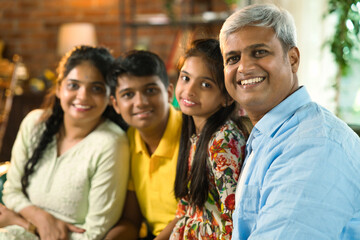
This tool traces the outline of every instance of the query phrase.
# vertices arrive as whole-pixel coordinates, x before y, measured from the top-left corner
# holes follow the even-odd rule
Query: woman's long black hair
[[[235,103],[231,102],[231,98],[228,94],[225,87],[223,69],[223,61],[218,40],[213,39],[200,39],[194,41],[180,60],[178,66],[179,71],[187,58],[196,56],[201,58],[209,68],[213,78],[223,94],[229,101],[226,107],[221,107],[218,111],[208,118],[200,134],[190,172],[188,172],[189,166],[188,160],[191,144],[190,139],[196,132],[195,124],[192,117],[187,115],[183,114],[183,119],[181,136],[174,190],[176,198],[180,198],[187,197],[191,204],[200,208],[203,207],[208,197],[209,187],[208,180],[209,170],[207,166],[208,150],[208,144],[213,134],[229,119],[234,119],[241,130],[245,133],[246,129],[238,119],[235,119]]]
[[[22,191],[27,197],[28,195],[26,190],[29,184],[29,176],[34,173],[37,164],[41,158],[44,151],[48,145],[52,140],[54,135],[58,133],[63,123],[63,117],[64,113],[62,107],[61,109],[60,101],[55,94],[55,90],[57,86],[70,72],[74,68],[85,61],[89,62],[100,71],[100,72],[106,82],[106,75],[111,64],[113,63],[114,59],[109,50],[103,47],[78,46],[67,53],[61,60],[57,69],[58,76],[56,82],[56,84],[47,95],[44,100],[43,107],[45,110],[41,118],[45,125],[44,131],[39,135],[37,145],[34,150],[31,157],[30,157],[25,165],[24,174],[21,179]],[[102,116],[111,120],[126,130],[126,126],[121,117],[119,117],[111,106],[107,106]]]

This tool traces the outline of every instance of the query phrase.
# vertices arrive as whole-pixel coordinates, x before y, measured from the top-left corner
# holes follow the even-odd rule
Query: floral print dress
[[[209,170],[209,192],[207,201],[202,209],[190,205],[186,197],[179,200],[176,216],[179,220],[174,228],[170,238],[171,240],[180,239],[217,239],[231,239],[232,227],[232,214],[235,207],[235,195],[236,187],[245,153],[245,137],[233,121],[228,120],[219,131],[215,132],[209,142],[208,151],[208,159],[207,166]],[[199,135],[193,135],[190,140],[191,146],[189,157],[189,167],[192,164],[197,142],[199,139]]]

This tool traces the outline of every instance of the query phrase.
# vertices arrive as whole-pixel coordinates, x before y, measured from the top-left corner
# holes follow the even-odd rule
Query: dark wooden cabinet
[[[26,115],[32,110],[40,107],[44,98],[44,94],[26,93],[20,95],[15,95],[13,98],[13,102],[4,136],[2,147],[0,150],[0,162],[10,161],[12,147],[16,137],[21,122]]]

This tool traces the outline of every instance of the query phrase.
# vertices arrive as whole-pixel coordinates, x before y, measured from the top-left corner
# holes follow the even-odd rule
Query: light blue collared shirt
[[[295,92],[266,114],[254,127],[247,143],[247,153],[254,152],[254,157],[247,172],[238,203],[233,216],[234,226],[232,240],[257,239],[313,240],[326,239],[360,239],[360,138],[342,121],[337,118],[331,113],[311,100],[305,87],[301,87]]]

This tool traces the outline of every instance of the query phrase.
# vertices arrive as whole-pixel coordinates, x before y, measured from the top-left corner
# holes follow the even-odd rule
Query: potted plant
[[[360,60],[353,55],[354,48],[360,48],[359,30],[360,32],[360,2],[357,0],[328,0],[328,10],[324,16],[335,15],[337,18],[337,22],[334,34],[326,43],[330,48],[330,50],[338,67],[334,85],[332,86],[336,89],[335,100],[336,107],[335,114],[339,116],[341,114],[340,109],[340,95],[341,79],[348,74],[351,62]]]

